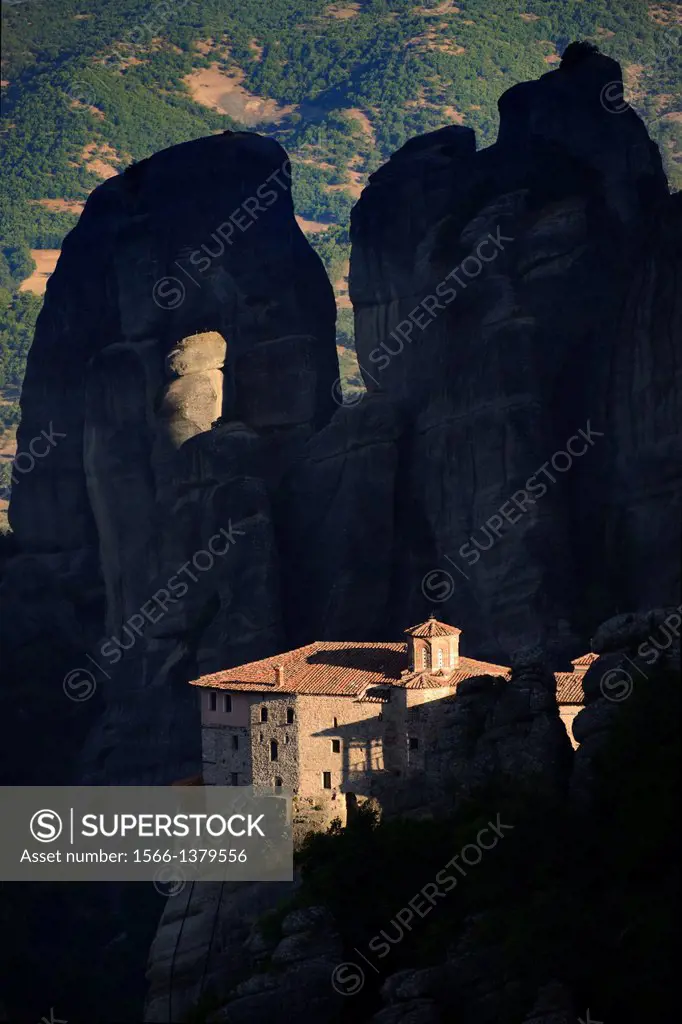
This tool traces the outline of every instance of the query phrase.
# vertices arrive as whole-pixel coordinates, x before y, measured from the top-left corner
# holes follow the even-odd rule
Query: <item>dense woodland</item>
[[[42,199],[84,200],[101,179],[87,166],[83,151],[88,144],[106,145],[107,162],[119,170],[167,146],[238,125],[229,117],[197,104],[192,98],[183,77],[201,67],[241,68],[248,91],[298,108],[279,124],[262,128],[278,138],[292,156],[294,201],[299,215],[331,226],[310,236],[335,282],[343,274],[348,256],[347,218],[354,199],[347,187],[352,171],[366,176],[410,137],[457,120],[476,129],[479,147],[495,141],[498,96],[512,84],[544,74],[571,39],[590,38],[627,68],[628,96],[661,146],[672,187],[682,184],[682,126],[679,115],[682,87],[679,6],[664,0],[654,7],[640,0],[458,0],[456,5],[437,0],[358,0],[352,17],[334,17],[327,0],[128,0],[29,0],[3,5],[2,138],[3,177],[0,252],[0,386],[21,379],[26,337],[35,320],[35,301],[12,295],[34,268],[29,249],[59,248],[78,215],[37,205]],[[346,111],[354,109],[368,115],[371,133]],[[344,319],[342,337],[352,341]]]

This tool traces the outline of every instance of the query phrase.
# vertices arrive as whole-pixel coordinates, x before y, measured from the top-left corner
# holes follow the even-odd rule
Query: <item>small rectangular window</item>
[[[238,786],[239,783],[238,778],[238,773],[231,773],[231,785],[234,786]]]
[[[260,714],[260,718],[261,722],[267,722],[268,720],[268,710],[266,707],[262,707],[261,710]]]
[[[290,707],[291,708],[287,708],[286,718],[287,724],[293,724],[294,720],[294,709]]]
[[[333,727],[336,728],[338,727],[338,721],[337,717],[334,717],[333,720]]]
[[[217,693],[212,690],[209,694],[209,709],[214,712],[217,708]]]
[[[278,761],[278,744],[276,740],[271,740],[270,745],[270,761]]]
[[[239,748],[239,738],[237,735],[233,735],[232,738],[232,749],[234,750],[238,750]]]
[[[275,788],[281,788],[283,784],[283,781],[281,777],[277,776],[276,776],[274,780],[274,784]]]
[[[225,713],[230,713],[232,710],[232,700],[231,695],[225,694],[223,697],[223,709]]]
[[[418,749],[418,738],[416,737],[410,737],[409,740],[409,748],[410,750],[414,750]]]
[[[332,739],[332,752],[337,753],[341,753],[341,743],[340,739]]]
[[[381,712],[379,712],[378,717],[378,721],[382,721],[383,719],[383,713]]]
[[[259,741],[261,745],[264,741],[264,735],[261,731],[259,735]]]
[[[323,788],[328,789],[332,789],[332,776],[331,772],[323,772]]]

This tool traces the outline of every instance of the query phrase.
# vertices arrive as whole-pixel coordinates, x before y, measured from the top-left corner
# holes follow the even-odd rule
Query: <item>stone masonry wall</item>
[[[253,784],[268,787],[274,787],[276,777],[281,778],[283,786],[295,792],[300,784],[300,766],[302,762],[299,752],[299,739],[301,727],[298,698],[293,695],[258,695],[252,701],[250,709],[251,753],[253,769]],[[271,741],[277,741],[277,760],[271,760]],[[287,723],[287,709],[294,709],[294,723]],[[261,721],[261,711],[267,708],[268,718],[266,722]]]
[[[245,727],[224,725],[202,725],[202,752],[204,785],[234,785],[232,776],[236,773],[236,785],[247,785],[252,783],[252,771],[251,748],[249,729]],[[233,736],[237,738],[238,748],[233,748]]]
[[[384,721],[378,717],[386,709],[383,703],[357,701],[350,698],[331,696],[303,696],[298,698],[301,772],[299,794],[304,797],[312,796],[330,799],[335,792],[350,792],[365,796],[371,795],[372,777],[375,772],[381,772],[384,767]],[[326,770],[332,774],[332,790],[323,790],[323,774]],[[332,740],[340,741],[340,750],[337,754],[332,748]]]

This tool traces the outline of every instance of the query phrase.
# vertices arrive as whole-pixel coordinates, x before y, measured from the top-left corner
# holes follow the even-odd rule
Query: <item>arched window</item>
[[[428,653],[426,648],[422,648],[422,668],[425,669],[428,667]]]
[[[444,655],[443,649],[439,647],[438,652],[438,667],[441,668],[443,667]]]
[[[283,781],[281,777],[277,776],[275,776],[274,780],[274,784],[275,788],[281,788],[283,784]]]

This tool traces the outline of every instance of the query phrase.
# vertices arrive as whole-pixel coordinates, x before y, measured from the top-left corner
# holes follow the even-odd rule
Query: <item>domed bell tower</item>
[[[459,666],[459,638],[462,630],[439,621],[432,612],[427,621],[404,630],[408,640],[408,673],[424,672],[448,674]]]

